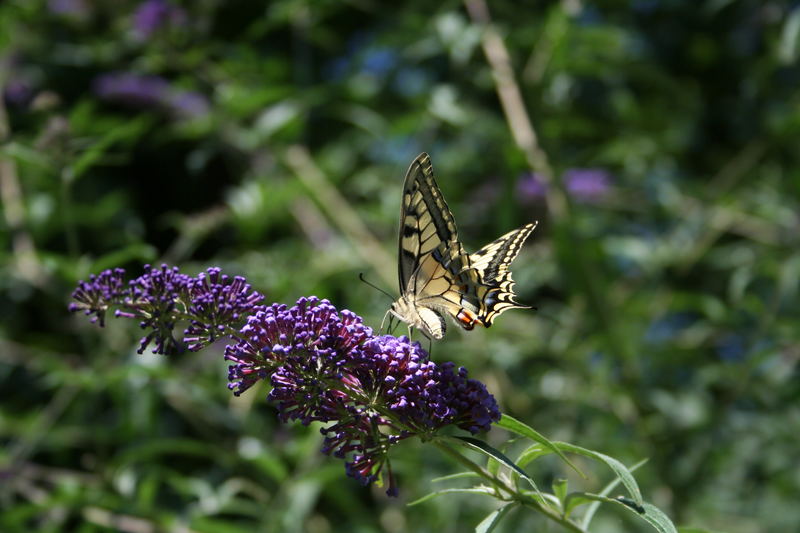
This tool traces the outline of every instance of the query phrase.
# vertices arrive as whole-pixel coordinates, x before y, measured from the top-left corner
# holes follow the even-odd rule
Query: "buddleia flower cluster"
[[[143,275],[123,286],[121,270],[107,271],[80,284],[73,296],[72,311],[82,311],[100,323],[110,305],[119,305],[116,316],[137,318],[148,332],[140,344],[140,353],[152,341],[157,353],[170,353],[178,346],[172,335],[177,319],[189,320],[183,341],[190,350],[198,350],[224,335],[232,339],[223,356],[231,363],[228,374],[229,387],[237,397],[263,379],[272,386],[267,399],[275,405],[282,422],[298,420],[303,424],[322,423],[323,452],[344,460],[346,473],[366,485],[379,479],[386,481],[388,495],[398,494],[388,457],[390,447],[412,436],[428,440],[449,425],[474,433],[486,430],[501,417],[495,399],[481,382],[469,378],[466,370],[448,362],[437,366],[419,344],[403,336],[376,335],[355,312],[337,310],[330,302],[313,296],[300,298],[292,308],[282,304],[258,305],[263,296],[252,290],[242,277],[229,278],[215,268],[192,278],[164,265],[160,268],[146,267]]]
[[[69,311],[85,313],[93,323],[104,326],[107,310],[116,306],[115,316],[139,320],[140,327],[148,332],[140,341],[138,353],[143,353],[150,343],[154,344],[153,353],[172,354],[188,349],[195,352],[220,338],[236,331],[264,297],[249,286],[243,277],[232,277],[222,274],[219,268],[211,268],[195,277],[181,273],[177,267],[145,265],[143,274],[125,284],[123,280],[125,273],[124,269],[118,268],[90,276],[89,281],[81,281],[72,295],[73,301],[69,306]],[[176,324],[182,321],[189,322],[181,342],[173,337]]]

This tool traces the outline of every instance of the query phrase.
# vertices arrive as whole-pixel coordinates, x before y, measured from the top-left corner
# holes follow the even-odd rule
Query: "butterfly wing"
[[[523,226],[500,237],[469,256],[471,266],[477,273],[479,282],[478,287],[479,307],[478,318],[487,328],[491,325],[496,316],[511,308],[527,308],[531,306],[516,303],[513,289],[514,283],[509,269],[510,265],[517,256],[527,238],[536,226],[537,221]]]

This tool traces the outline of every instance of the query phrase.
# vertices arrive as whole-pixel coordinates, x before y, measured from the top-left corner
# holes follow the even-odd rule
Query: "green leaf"
[[[146,115],[142,115],[136,119],[120,125],[107,131],[100,139],[86,149],[75,161],[68,169],[67,177],[71,181],[75,180],[100,161],[102,157],[112,145],[119,141],[131,138],[139,137],[141,134],[153,121],[151,117]]]
[[[500,522],[503,517],[507,515],[509,511],[517,505],[516,503],[509,503],[500,508],[495,510],[485,517],[475,528],[476,533],[491,533]]]
[[[565,456],[557,445],[532,428],[508,415],[504,414],[501,419],[496,425],[510,431],[529,438],[543,445],[557,455],[580,475],[584,478],[588,477]]]
[[[434,478],[430,481],[435,482],[447,481],[455,479],[472,478],[476,478],[481,479],[475,472],[461,472],[457,473],[448,475]]]
[[[553,453],[551,450],[543,448],[539,444],[534,444],[522,451],[515,462],[521,467],[524,467],[537,458]]]
[[[494,489],[490,487],[480,486],[481,487],[463,488],[451,488],[433,492],[422,497],[407,504],[407,506],[414,506],[439,496],[447,494],[456,493],[477,494],[494,496]]]
[[[600,504],[601,503],[595,500],[585,514],[582,521],[582,527],[588,529],[590,523]],[[599,494],[601,496],[606,496],[621,482],[621,478],[617,477],[607,484]],[[647,459],[643,459],[629,469],[631,473],[636,470],[646,463]],[[580,503],[575,503],[572,507],[586,503],[585,501]]]
[[[638,513],[626,505],[625,506],[652,525],[656,530],[662,533],[677,533],[675,526],[665,513],[655,506],[645,502],[642,506],[644,510],[644,513]]]
[[[539,490],[532,478],[523,470],[501,452],[483,441],[470,437],[455,436],[451,438],[467,444],[468,446],[481,452],[503,464],[517,473],[524,479],[539,493]]]
[[[566,479],[562,478],[558,478],[552,483],[553,492],[559,501],[563,503],[567,495],[568,483]]]
[[[651,504],[644,502],[640,505],[627,498],[622,497],[614,498],[591,493],[574,493],[569,495],[568,500],[574,500],[579,503],[568,502],[568,507],[572,509],[588,501],[616,504],[621,506],[638,517],[644,520],[660,533],[678,533],[672,521],[658,508]],[[587,528],[585,521],[582,527]]]
[[[564,442],[553,443],[562,450],[582,455],[605,463],[617,476],[638,505],[643,503],[642,496],[637,483],[628,468],[618,460],[601,453]]]
[[[598,499],[587,496],[587,493],[581,492],[574,492],[568,494],[564,499],[563,508],[564,506],[564,514],[567,518],[574,509],[581,505],[597,502]],[[584,523],[584,527],[588,527],[588,525]],[[587,515],[592,511],[587,511]],[[586,517],[584,514],[584,521]]]

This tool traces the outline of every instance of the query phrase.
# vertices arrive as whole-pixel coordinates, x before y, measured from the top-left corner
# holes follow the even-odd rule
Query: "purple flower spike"
[[[371,329],[363,325],[360,318],[346,310],[340,314],[329,302],[313,297],[299,299],[296,305],[291,308],[278,304],[267,307],[250,316],[240,335],[243,340],[227,349],[225,358],[236,363],[229,368],[230,388],[238,395],[264,377],[261,370],[289,363],[279,373],[279,383],[271,396],[284,406],[281,413],[285,420],[304,417],[290,405],[296,401],[305,401],[301,398],[290,399],[292,387],[282,388],[281,379],[291,384],[294,374],[319,363],[326,370],[342,364],[343,357],[372,334]]]
[[[380,396],[392,418],[424,439],[446,425],[454,424],[473,433],[487,430],[493,422],[499,420],[500,414],[494,399],[480,382],[467,378],[467,372],[464,368],[454,371],[455,365],[449,362],[439,365],[429,360],[429,356],[416,342],[412,343],[405,337],[396,338],[387,335],[376,337],[365,343],[354,366],[353,378],[357,379],[367,397]]]
[[[188,311],[193,318],[184,335],[184,341],[188,343],[187,349],[197,351],[224,335],[232,328],[238,328],[245,317],[253,311],[264,296],[253,290],[243,277],[230,277],[221,273],[220,268],[208,268],[207,273],[203,273],[188,282],[188,290],[191,300]]]
[[[237,396],[262,379],[269,378],[273,387],[268,399],[276,403],[281,421],[299,420],[304,424],[315,422],[331,423],[321,430],[324,437],[322,452],[344,459],[347,474],[364,484],[373,483],[384,471],[388,477],[388,494],[396,496],[397,490],[388,461],[389,448],[401,440],[414,436],[428,439],[445,426],[454,425],[474,433],[488,429],[492,422],[499,420],[500,413],[493,397],[480,382],[467,378],[467,372],[449,363],[438,366],[419,345],[405,337],[373,336],[371,329],[363,325],[361,318],[346,310],[340,312],[327,301],[310,297],[300,299],[294,307],[275,304],[258,310],[241,330],[239,343],[227,347],[225,358],[235,363],[229,367],[230,387]]]
[[[180,351],[180,346],[171,334],[175,325],[174,312],[177,301],[183,298],[188,289],[191,277],[180,273],[177,267],[169,267],[163,264],[159,269],[145,264],[145,273],[128,284],[130,293],[124,300],[124,307],[131,311],[117,311],[115,315],[133,318],[141,318],[140,327],[144,329],[152,328],[151,332],[141,339],[138,353],[143,353],[151,341],[156,343],[152,353],[171,354]]]
[[[88,282],[80,281],[76,290],[72,294],[72,298],[76,301],[69,304],[68,309],[72,312],[83,311],[86,316],[94,316],[89,320],[103,327],[105,323],[105,314],[108,309],[125,291],[123,279],[125,269],[117,268],[113,270],[106,270],[97,275],[90,275]]]

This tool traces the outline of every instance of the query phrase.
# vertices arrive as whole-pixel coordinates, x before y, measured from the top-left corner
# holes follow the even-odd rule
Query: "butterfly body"
[[[467,254],[458,238],[455,221],[434,179],[429,155],[422,153],[412,163],[406,175],[403,191],[399,243],[399,272],[400,298],[393,303],[389,312],[412,327],[419,329],[431,339],[442,339],[446,330],[445,316],[449,316],[464,329],[471,330],[477,324],[489,328],[497,315],[510,308],[527,308],[514,300],[513,283],[508,267],[537,223],[527,224],[502,236],[473,254]]]

